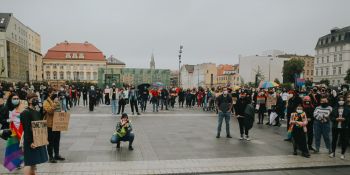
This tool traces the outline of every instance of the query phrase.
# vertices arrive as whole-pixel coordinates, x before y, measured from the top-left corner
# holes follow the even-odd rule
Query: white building
[[[181,78],[180,79],[181,87],[185,89],[192,88],[194,87],[193,77],[194,69],[194,65],[184,65],[181,67],[180,76]]]
[[[316,53],[314,64],[314,82],[319,82],[323,79],[328,79],[331,85],[339,85],[344,83],[344,77],[346,76],[346,72],[350,67],[350,26],[341,29],[335,28],[330,31],[331,33],[319,38],[315,49]]]
[[[265,81],[266,80],[273,81],[277,79],[281,82],[283,82],[283,68],[284,62],[289,60],[289,58],[280,58],[276,56],[268,55],[270,56],[263,56],[256,55],[252,56],[247,56],[239,57],[239,64],[240,68],[239,72],[241,79],[244,83],[253,82],[254,84],[256,75],[259,71],[263,76]]]
[[[199,87],[208,88],[215,86],[217,83],[217,71],[216,64],[214,63],[201,63],[203,64],[191,65],[183,65],[181,69],[181,84],[183,88],[195,88]]]

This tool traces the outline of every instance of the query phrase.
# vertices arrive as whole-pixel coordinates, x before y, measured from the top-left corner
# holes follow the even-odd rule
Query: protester
[[[120,113],[120,112],[123,113],[124,113],[124,111],[127,99],[126,100],[126,95],[124,89],[125,88],[121,88],[120,92],[119,93],[119,100],[118,104],[119,103],[118,107],[118,111],[117,115],[121,114]]]
[[[306,115],[308,121],[307,128],[307,139],[308,149],[312,151],[316,151],[315,150],[312,146],[314,137],[314,131],[313,127],[314,123],[314,113],[315,107],[313,105],[309,96],[305,96],[303,100],[303,109]]]
[[[155,87],[151,92],[151,98],[150,102],[152,103],[153,107],[153,112],[158,112],[159,98],[159,94],[157,89]]]
[[[136,111],[137,115],[141,115],[140,114],[138,110],[137,98],[138,96],[137,91],[134,86],[131,86],[129,93],[128,100],[129,98],[131,109],[132,115],[134,115],[134,111]]]
[[[119,100],[119,96],[118,87],[117,89],[115,85],[113,82],[112,87],[109,92],[109,99],[111,99],[111,105],[112,111],[112,115],[116,115],[117,113],[117,108]]]
[[[336,157],[335,156],[335,152],[337,145],[338,137],[340,142],[341,148],[341,154],[340,158],[344,160],[345,158],[345,152],[347,148],[348,144],[349,130],[348,132],[350,121],[350,111],[348,107],[343,104],[345,104],[344,97],[339,95],[338,100],[338,104],[334,109],[332,112],[330,117],[332,122],[332,151],[330,155],[328,155],[332,158]]]
[[[230,134],[230,122],[231,114],[232,102],[232,98],[228,93],[228,92],[227,88],[224,88],[223,94],[218,97],[217,100],[217,108],[219,113],[218,117],[218,121],[217,134],[216,138],[220,138],[221,129],[222,125],[223,119],[225,119],[226,129],[226,134],[227,138],[232,138],[232,136]]]
[[[89,93],[89,109],[90,111],[94,111],[94,107],[96,104],[97,97],[97,93],[94,86],[91,86]]]
[[[20,115],[21,115],[21,122],[23,126],[23,135],[24,139],[23,140],[24,162],[24,174],[27,175],[31,175],[35,174],[36,169],[36,165],[39,164],[44,163],[48,161],[46,146],[37,146],[34,144],[33,137],[32,126],[31,122],[34,121],[42,120],[43,119],[40,113],[37,111],[36,107],[38,104],[38,98],[36,94],[31,93],[27,95],[28,104],[29,104],[28,108],[23,111]]]
[[[107,85],[104,91],[105,104],[108,105],[110,105],[110,98],[111,90],[108,85]]]
[[[132,125],[128,118],[128,115],[125,113],[123,113],[121,118],[120,122],[117,123],[116,130],[114,134],[111,139],[111,143],[117,143],[117,148],[120,148],[120,142],[123,141],[129,142],[129,147],[128,147],[130,151],[134,150],[133,146],[132,148],[132,143],[133,143],[135,136],[133,132],[132,134],[133,127],[132,129]]]
[[[88,97],[87,99],[88,95],[88,92],[86,88],[87,87],[83,87],[82,93],[83,95],[83,103],[84,107],[88,105],[87,101]]]
[[[332,106],[331,108],[328,104],[328,101],[326,97],[322,97],[320,100],[320,106],[316,107],[314,114],[315,121],[314,122],[315,145],[316,148],[315,151],[317,153],[319,152],[321,141],[321,136],[323,137],[325,144],[326,148],[329,150],[329,154],[331,153],[330,140],[329,136],[330,130],[330,115],[332,111]]]
[[[66,159],[59,155],[60,147],[60,142],[61,132],[59,131],[52,131],[53,123],[54,112],[61,112],[61,108],[60,105],[56,92],[52,89],[51,88],[48,90],[49,94],[49,98],[47,98],[44,102],[43,106],[45,113],[44,119],[47,120],[48,134],[48,138],[49,144],[47,147],[47,149],[49,157],[49,162],[52,163],[57,163],[58,159],[60,161],[62,161]],[[55,156],[52,156],[54,152]]]
[[[308,121],[305,113],[303,110],[302,105],[299,105],[296,110],[296,112],[293,112],[291,115],[290,122],[290,126],[292,129],[292,135],[293,143],[294,155],[297,155],[297,149],[300,148],[298,149],[302,152],[302,156],[308,158],[310,157],[310,155],[307,148],[306,139],[307,125]]]

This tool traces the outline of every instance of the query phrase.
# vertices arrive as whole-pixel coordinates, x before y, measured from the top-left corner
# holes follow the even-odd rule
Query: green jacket
[[[119,137],[123,137],[128,134],[132,131],[132,125],[130,121],[129,120],[128,127],[122,127],[122,126],[121,122],[118,122],[116,126],[116,130],[115,135],[116,133]]]

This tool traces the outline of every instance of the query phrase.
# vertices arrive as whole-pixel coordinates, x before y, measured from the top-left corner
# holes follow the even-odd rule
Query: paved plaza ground
[[[87,108],[79,106],[71,110],[71,118],[69,131],[62,134],[61,143],[61,155],[67,159],[64,163],[39,165],[38,171],[44,174],[55,172],[60,174],[140,174],[213,173],[257,171],[286,170],[297,168],[345,166],[350,165],[350,161],[342,161],[338,158],[331,159],[325,154],[312,155],[311,159],[306,159],[299,156],[292,156],[292,146],[290,142],[283,141],[286,129],[285,123],[280,127],[272,127],[264,125],[254,125],[250,133],[252,141],[239,141],[239,130],[237,121],[233,116],[231,122],[231,139],[226,138],[225,127],[223,127],[220,140],[216,138],[217,117],[215,113],[205,112],[199,109],[173,109],[157,113],[147,112],[139,116],[130,116],[134,129],[135,136],[134,151],[129,151],[126,143],[122,143],[122,148],[118,150],[110,142],[110,138],[113,133],[115,126],[120,116],[112,116],[110,106],[101,105],[93,112],[89,112]],[[5,169],[0,168],[0,174],[8,173]],[[130,114],[130,109],[126,107],[126,112]],[[1,150],[5,142],[1,141]],[[4,157],[2,152],[0,156]]]

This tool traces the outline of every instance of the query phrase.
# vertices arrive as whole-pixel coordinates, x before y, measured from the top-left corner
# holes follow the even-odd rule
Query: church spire
[[[150,69],[155,69],[155,64],[154,55],[152,51],[152,53],[150,65]]]

